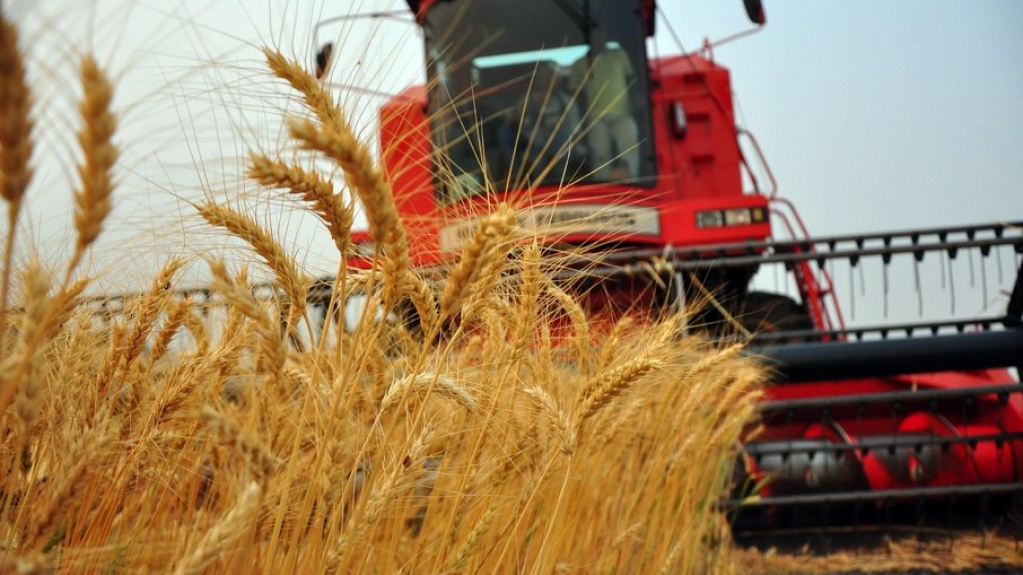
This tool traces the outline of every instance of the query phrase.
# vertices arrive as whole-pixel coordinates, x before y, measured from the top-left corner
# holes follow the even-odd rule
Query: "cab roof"
[[[433,5],[445,0],[406,0],[406,2],[416,18],[417,22],[422,23],[424,17],[432,5]],[[644,16],[647,23],[647,36],[653,35],[654,29],[656,0],[640,0],[643,2]]]

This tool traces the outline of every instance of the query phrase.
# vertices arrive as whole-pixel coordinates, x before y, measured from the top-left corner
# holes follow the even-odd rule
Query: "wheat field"
[[[288,199],[321,225],[339,262],[334,280],[310,302],[318,277],[273,226],[233,204],[212,199],[191,202],[183,227],[245,247],[231,258],[218,249],[165,251],[158,272],[131,280],[148,288],[109,303],[92,296],[105,280],[88,265],[117,201],[126,164],[110,71],[86,50],[77,59],[77,130],[71,155],[75,184],[62,192],[75,209],[62,260],[33,248],[23,231],[26,203],[47,178],[35,169],[54,153],[33,120],[44,114],[26,68],[26,40],[0,10],[0,186],[4,207],[0,313],[0,573],[558,573],[814,573],[843,567],[884,570],[920,565],[1020,564],[1013,542],[983,539],[973,554],[936,547],[914,553],[894,544],[877,556],[787,557],[736,549],[717,503],[729,488],[741,437],[755,426],[755,404],[766,373],[737,346],[718,345],[685,333],[686,317],[625,314],[610,325],[580,306],[571,285],[554,279],[563,269],[543,240],[518,228],[515,207],[502,205],[481,216],[462,253],[441,271],[416,269],[388,175],[335,97],[294,58],[276,48],[263,48],[257,81],[285,87],[301,106],[276,118],[283,141],[277,150],[253,143],[234,178]],[[355,257],[351,234],[359,205],[375,244],[373,258]],[[363,314],[339,318],[352,298],[366,302]],[[204,271],[200,289],[183,278],[197,266]]]

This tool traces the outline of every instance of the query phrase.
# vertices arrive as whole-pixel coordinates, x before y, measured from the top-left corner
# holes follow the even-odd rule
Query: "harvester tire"
[[[811,331],[815,329],[812,319],[803,307],[791,298],[783,295],[764,292],[750,292],[745,299],[745,304],[740,312],[736,317],[742,326],[753,335],[764,333],[798,332]],[[792,343],[809,341],[807,337],[796,337],[779,340],[771,339],[771,343]]]

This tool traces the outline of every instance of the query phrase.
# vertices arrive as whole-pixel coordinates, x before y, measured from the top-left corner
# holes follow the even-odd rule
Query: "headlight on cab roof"
[[[701,211],[696,213],[696,225],[699,229],[720,227],[747,225],[765,223],[767,220],[767,213],[765,208],[761,207],[754,207],[752,208],[734,208],[722,210],[711,210]]]

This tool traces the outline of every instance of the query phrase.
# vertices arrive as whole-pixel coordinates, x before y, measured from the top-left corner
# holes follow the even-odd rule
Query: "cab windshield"
[[[652,145],[644,25],[635,1],[619,0],[456,0],[438,2],[428,10],[425,25],[434,167],[438,193],[445,204],[481,194],[541,186],[607,182],[652,185],[655,173],[654,152]]]

